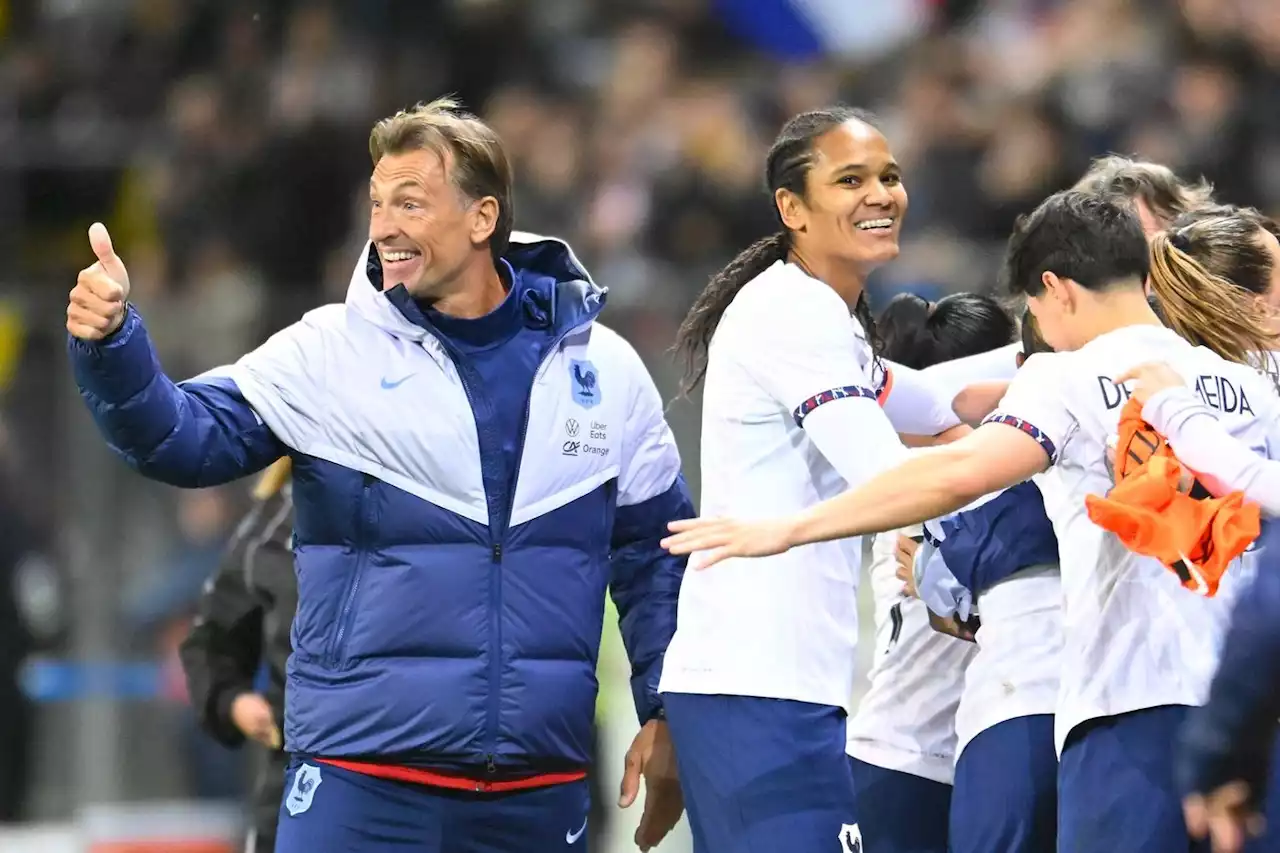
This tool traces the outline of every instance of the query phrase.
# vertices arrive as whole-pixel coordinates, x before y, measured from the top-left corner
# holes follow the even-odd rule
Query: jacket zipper
[[[485,771],[487,776],[496,775],[497,732],[500,712],[499,688],[501,677],[502,627],[501,620],[503,589],[501,567],[505,539],[509,529],[515,494],[523,459],[533,392],[551,358],[569,335],[587,327],[590,323],[583,323],[564,331],[552,341],[535,372],[526,401],[516,451],[516,463],[507,487],[506,504],[502,520],[490,519],[491,551],[490,592],[491,601],[489,647],[489,696],[486,718],[486,740]],[[429,331],[445,350],[453,362],[474,417],[476,412],[476,399],[467,380],[467,373],[453,349],[443,338]],[[477,436],[479,440],[479,425],[477,421]]]
[[[352,580],[339,620],[339,626],[330,655],[330,665],[336,667],[341,661],[343,645],[367,557],[366,552],[366,543],[367,523],[371,508],[370,495],[374,479],[371,475],[362,474],[363,485],[357,520],[355,546],[357,558]]]
[[[563,332],[552,341],[535,372],[526,401],[518,441],[516,446],[515,465],[507,488],[505,514],[501,525],[501,531],[493,546],[494,581],[490,589],[496,589],[496,604],[491,619],[491,638],[496,638],[496,649],[491,649],[491,660],[487,739],[491,748],[486,756],[486,774],[491,776],[497,773],[495,754],[500,703],[497,689],[500,682],[502,584],[501,579],[501,563],[505,539],[510,527],[510,520],[513,512],[515,495],[523,460],[533,393],[541,378],[545,367],[566,338],[586,325],[581,324]]]
[[[488,677],[490,694],[486,709],[485,742],[486,746],[485,765],[486,775],[496,774],[496,763],[495,759],[498,715],[500,707],[495,694],[501,675],[501,607],[502,591],[501,576],[502,544],[506,530],[498,528],[498,519],[490,518],[491,556],[491,568],[489,574],[489,592],[490,600],[488,648],[490,661]],[[477,441],[480,442],[480,423],[476,416],[477,401],[467,377],[468,372],[452,348],[442,338],[436,337],[454,364],[477,427]]]

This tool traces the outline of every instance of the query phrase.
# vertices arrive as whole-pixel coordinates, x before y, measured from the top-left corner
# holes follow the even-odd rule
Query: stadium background
[[[0,530],[32,522],[42,544],[10,584],[41,646],[21,664],[25,686],[37,700],[25,830],[0,829],[0,849],[80,850],[66,827],[89,826],[93,835],[216,831],[236,815],[216,804],[235,790],[244,770],[194,732],[172,653],[191,605],[245,499],[244,485],[189,494],[145,482],[110,458],[76,398],[64,358],[63,311],[76,271],[91,261],[84,230],[96,218],[108,222],[168,372],[181,377],[233,359],[313,305],[341,297],[365,228],[366,136],[372,120],[418,100],[454,91],[503,134],[517,166],[517,227],[565,236],[610,294],[605,320],[638,346],[666,395],[674,397],[679,374],[666,352],[684,311],[708,274],[773,225],[759,181],[763,154],[780,122],[796,111],[842,99],[877,111],[903,165],[911,202],[901,259],[873,281],[876,304],[905,289],[928,296],[991,287],[1001,244],[1015,215],[1075,178],[1095,153],[1135,153],[1214,180],[1223,199],[1280,214],[1280,1],[1264,0],[353,0],[346,2],[207,0],[0,0],[0,468],[4,473]],[[601,705],[608,743],[603,770],[612,789],[634,724],[616,632],[607,628]],[[698,482],[698,403],[680,400],[669,410],[693,487]],[[621,815],[605,853],[626,850],[635,815]],[[0,661],[17,666],[7,631],[0,625]],[[0,726],[13,725],[17,703],[0,700]],[[688,850],[683,827],[661,850]],[[799,11],[823,26],[795,26]]]

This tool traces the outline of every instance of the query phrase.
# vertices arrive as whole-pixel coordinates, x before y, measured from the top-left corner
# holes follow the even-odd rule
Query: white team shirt
[[[1104,495],[1112,485],[1105,454],[1107,437],[1114,436],[1127,391],[1109,378],[1145,361],[1165,361],[1187,379],[1233,434],[1269,458],[1277,457],[1280,407],[1267,379],[1249,367],[1227,362],[1206,348],[1194,347],[1165,327],[1131,326],[1102,335],[1076,351],[1034,355],[1023,365],[991,420],[1007,423],[1036,438],[1054,462],[1045,479],[1062,490],[1062,502],[1054,501],[1050,514],[1059,542],[1064,606],[1063,664],[1055,732],[1059,753],[1071,729],[1088,720],[1169,704],[1198,705],[1205,701],[1230,606],[1223,595],[1205,599],[1181,587],[1175,575],[1156,561],[1129,552],[1115,536],[1090,522],[1083,499],[1089,494]]]
[[[981,624],[974,638],[979,649],[965,672],[964,687],[956,716],[957,758],[978,734],[1007,720],[1038,714],[1054,714],[1058,707],[1063,646],[1063,599],[1059,566],[1055,564],[1024,569],[980,592],[975,602]],[[1067,498],[1057,484],[1043,474],[1032,478],[1042,495],[1049,518],[1062,511]]]
[[[742,287],[722,317],[710,346],[703,404],[701,446],[701,516],[726,515],[745,520],[792,514],[834,496],[903,460],[907,453],[876,400],[880,382],[863,331],[835,290],[781,260]],[[796,700],[850,709],[853,694],[858,628],[857,588],[862,542],[853,538],[807,545],[764,559],[729,559],[707,571],[688,570],[681,587],[676,632],[666,653],[660,689],[664,692],[738,695]]]
[[[902,581],[896,577],[897,564],[894,554],[899,532],[888,532],[874,537],[869,575],[874,595],[876,634],[874,661],[869,675],[870,685],[848,725],[847,753],[866,763],[947,784],[953,782],[956,751],[956,713],[965,679],[965,669],[978,650],[974,644],[935,631],[930,625],[924,603],[905,594]],[[908,535],[921,533],[918,526],[899,531]]]
[[[963,672],[963,684],[955,714],[955,755],[957,762],[968,744],[983,731],[1005,721],[1024,716],[1055,713],[1058,701],[1062,646],[1062,594],[1058,563],[1026,567],[973,596],[952,574],[939,548],[926,541],[917,552],[914,569],[918,592],[924,604],[943,617],[957,616],[964,620],[976,615],[982,619],[971,648],[975,649]],[[1052,515],[1052,502],[1058,495],[1042,474],[1032,478],[1044,499],[1047,515]],[[933,539],[944,540],[946,531],[939,520],[925,525]],[[997,491],[978,499],[960,512],[972,510],[1001,494]]]

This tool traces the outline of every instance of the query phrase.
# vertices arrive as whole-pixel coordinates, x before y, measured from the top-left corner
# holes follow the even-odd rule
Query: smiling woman
[[[686,392],[706,380],[702,433],[702,513],[758,517],[801,510],[871,477],[906,453],[879,402],[888,395],[889,375],[881,362],[864,286],[870,272],[897,257],[900,227],[908,202],[899,167],[885,137],[857,110],[839,107],[800,114],[784,125],[766,160],[765,178],[780,230],[748,248],[712,279],[690,310],[676,341],[687,361]],[[697,850],[776,849],[821,850],[842,836],[851,850],[862,834],[854,807],[853,780],[844,749],[857,633],[856,587],[860,553],[856,543],[822,543],[765,560],[747,561],[726,572],[689,572],[681,585],[677,631],[666,654],[661,685]]]
[[[774,200],[781,229],[748,247],[710,281],[691,308],[679,332],[676,346],[687,362],[684,392],[693,391],[703,380],[710,341],[726,309],[742,288],[778,261],[789,261],[840,292],[874,342],[874,322],[863,288],[867,275],[875,268],[897,257],[900,224],[909,204],[900,170],[883,135],[874,127],[870,114],[854,108],[836,107],[797,115],[784,126],[767,157],[765,183]]]

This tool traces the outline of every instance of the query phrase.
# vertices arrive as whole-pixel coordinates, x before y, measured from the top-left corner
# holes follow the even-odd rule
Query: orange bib
[[[1234,492],[1222,498],[1213,498],[1185,470],[1163,438],[1141,418],[1141,406],[1136,399],[1130,399],[1123,409],[1118,428],[1114,486],[1105,497],[1086,495],[1086,507],[1091,521],[1116,535],[1130,551],[1157,559],[1177,575],[1185,588],[1208,597],[1214,596],[1228,565],[1256,539],[1260,531],[1260,507],[1246,502],[1242,492]]]

